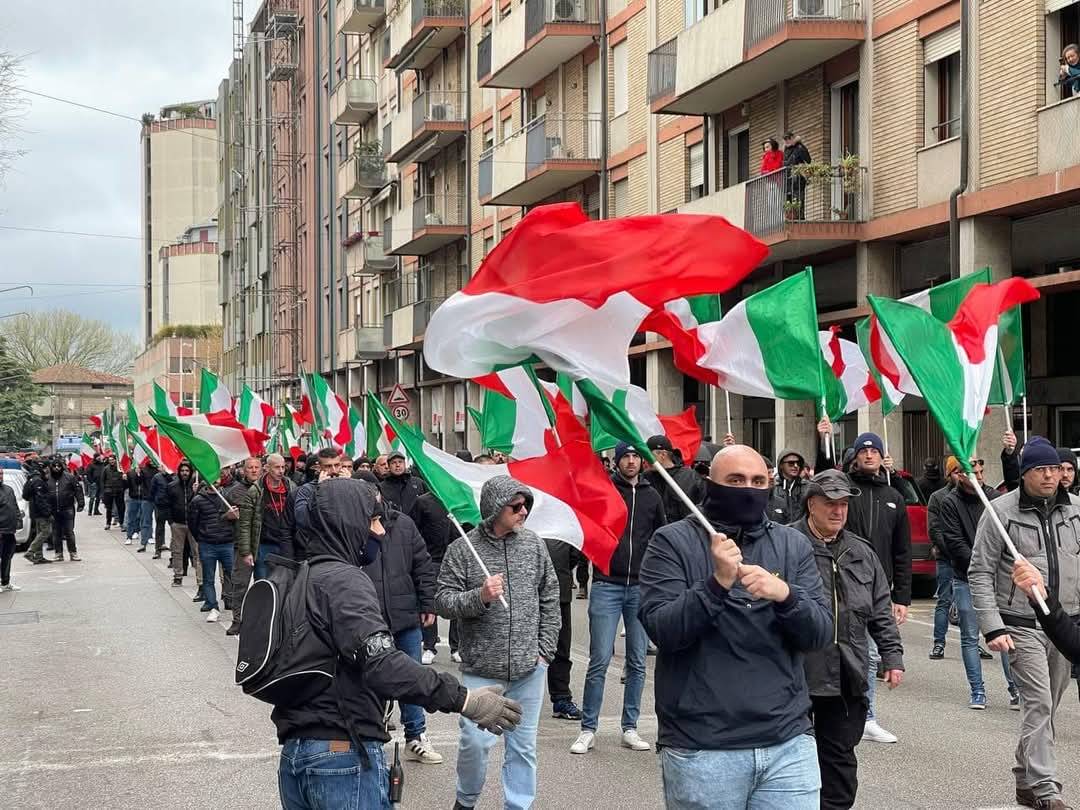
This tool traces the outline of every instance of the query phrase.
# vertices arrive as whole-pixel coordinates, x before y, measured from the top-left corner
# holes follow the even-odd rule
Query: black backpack
[[[335,677],[337,655],[325,641],[313,624],[309,611],[309,580],[312,566],[319,563],[319,558],[299,562],[275,555],[269,555],[270,572],[267,578],[256,580],[245,595],[241,613],[242,617],[235,681],[246,694],[278,707],[289,708],[304,704],[323,692],[332,685]]]

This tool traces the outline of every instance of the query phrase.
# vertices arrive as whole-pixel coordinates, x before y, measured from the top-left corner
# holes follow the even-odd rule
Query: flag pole
[[[883,446],[885,451],[885,455],[889,457],[889,444],[887,424],[887,417],[883,412]],[[885,469],[888,486],[891,486],[891,475],[887,467]]]
[[[456,517],[448,509],[448,516],[458,532],[460,536],[465,542],[476,561],[480,567],[482,572],[486,578],[490,578],[492,575],[459,522]],[[504,597],[501,594],[498,598],[504,609],[509,610],[508,605]]]
[[[1028,417],[1027,398],[1025,393],[1022,397],[1022,414],[1023,422],[1024,442],[1025,446],[1028,441]]]
[[[229,511],[235,509],[239,509],[236,506],[227,501],[227,500],[217,487],[216,484],[208,482],[210,486],[214,492],[226,506]]]
[[[999,516],[992,506],[983,489],[981,484],[973,472],[968,472],[967,476],[983,504],[985,510],[1002,538],[1009,553],[1017,560],[1026,559],[1020,553],[1003,525]],[[1032,592],[1039,607],[1044,615],[1049,615],[1049,609],[1042,594],[1034,588]]]
[[[731,410],[730,395],[726,387],[724,390],[725,397],[727,430],[727,434],[734,436],[732,429]]]
[[[654,463],[652,467],[679,498],[689,510],[691,514],[700,524],[706,531],[709,536],[716,534],[716,531],[703,514],[697,504],[694,503],[674,480],[663,466],[658,463]]]

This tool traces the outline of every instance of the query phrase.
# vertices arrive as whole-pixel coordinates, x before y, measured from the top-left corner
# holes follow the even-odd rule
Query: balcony
[[[374,276],[396,268],[398,259],[394,256],[387,256],[383,247],[383,235],[377,232],[372,232],[365,234],[361,232],[355,234],[344,242],[346,250],[346,269],[353,277]]]
[[[330,95],[330,111],[332,120],[339,125],[354,125],[363,124],[375,114],[378,104],[377,84],[373,78],[353,77],[341,80]]]
[[[383,340],[386,348],[402,348],[414,345],[421,341],[432,313],[451,295],[461,289],[468,279],[468,268],[422,262],[417,266],[384,285],[384,327]]]
[[[543,115],[536,118],[495,146],[490,156],[490,181],[486,197],[483,178],[479,184],[479,198],[484,204],[521,206],[535,204],[596,174],[600,170],[601,123],[599,114],[580,116]]]
[[[922,207],[947,201],[955,188],[959,185],[960,163],[960,140],[958,136],[921,148],[916,152],[917,170],[917,205]]]
[[[787,79],[796,76],[864,41],[865,28],[860,0],[728,0],[707,16],[648,54],[648,94],[652,113],[701,115],[720,112]]]
[[[525,0],[524,9],[518,4],[513,12],[499,21],[490,34],[478,46],[477,81],[483,87],[528,88],[535,85],[565,62],[588,47],[600,33],[598,0]]]
[[[385,8],[383,0],[338,0],[335,13],[338,34],[365,34],[378,25],[385,15]]]
[[[405,208],[395,213],[391,220],[390,254],[424,256],[465,237],[466,225],[464,215],[465,201],[462,195],[440,194],[424,194],[413,202],[411,208]]]
[[[354,153],[339,163],[337,170],[337,190],[339,199],[364,199],[371,196],[373,192],[383,187],[387,182],[386,164],[381,154],[381,145],[376,143],[358,143]]]
[[[384,42],[384,66],[393,69],[424,69],[448,46],[464,34],[466,0],[412,0],[400,5],[398,12],[391,20],[388,26],[389,36]]]
[[[410,104],[404,105],[391,122],[391,134],[388,161],[395,163],[409,163],[427,160],[450,144],[464,137],[466,124],[465,117],[466,94],[458,91],[428,91],[415,97]]]
[[[1080,95],[1051,104],[1038,110],[1038,174],[1048,174],[1080,165],[1080,143],[1075,135],[1080,129]]]
[[[481,153],[480,159],[478,165],[478,198],[482,201],[491,197],[492,193],[493,171],[493,165],[492,161],[495,147],[490,147]]]

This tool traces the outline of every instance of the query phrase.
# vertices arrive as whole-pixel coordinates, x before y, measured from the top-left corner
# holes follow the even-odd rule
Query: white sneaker
[[[20,586],[13,584],[6,585],[0,586],[0,591],[9,592],[22,590]]]
[[[124,545],[128,546],[132,545],[132,539],[129,537],[125,539],[124,544]]]
[[[422,657],[421,660],[424,665],[430,665],[434,662],[436,655],[434,651],[429,650],[425,649],[422,653]]]
[[[206,623],[212,623],[217,622],[220,615],[220,612],[216,609],[212,609],[207,613]]]
[[[136,540],[140,540],[141,539],[140,534],[139,532],[133,532],[132,535],[132,539]]]
[[[871,719],[866,721],[863,734],[862,739],[868,741],[889,744],[897,743],[898,739],[895,735],[881,727],[876,721]]]
[[[443,756],[436,751],[426,737],[426,735],[421,735],[420,738],[408,741],[406,745],[405,756],[407,760],[415,761],[425,764],[441,764],[444,760]]]
[[[595,746],[595,733],[591,731],[582,731],[570,748],[571,754],[585,754]]]
[[[651,745],[640,737],[636,729],[628,729],[623,732],[621,742],[622,747],[635,751],[646,751],[651,749]]]
[[[462,663],[462,657],[458,651],[453,651],[451,654],[451,658],[454,663]]]

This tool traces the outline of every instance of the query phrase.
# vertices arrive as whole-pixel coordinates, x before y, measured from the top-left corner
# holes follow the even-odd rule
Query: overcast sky
[[[175,102],[217,97],[218,82],[225,76],[232,51],[231,4],[228,0],[110,0],[99,2],[4,0],[0,26],[0,49],[26,55],[24,85],[28,89],[136,117]],[[0,226],[54,229],[137,237],[140,231],[139,123],[29,95],[20,147],[27,150],[0,188]],[[0,315],[23,310],[62,307],[102,318],[135,335],[139,329],[140,241],[0,230],[0,290],[14,283],[34,284],[33,298],[24,292],[0,294]],[[255,10],[255,0],[244,5],[249,20]]]

